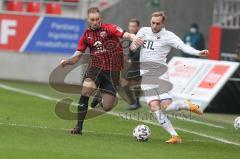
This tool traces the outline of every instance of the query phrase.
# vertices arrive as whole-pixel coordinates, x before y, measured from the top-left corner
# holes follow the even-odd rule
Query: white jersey
[[[199,55],[199,50],[197,50],[183,43],[183,41],[177,36],[172,32],[168,31],[164,28],[158,33],[153,33],[151,27],[143,27],[138,31],[137,36],[143,38],[144,42],[144,44],[141,48],[140,55],[140,62],[154,62],[159,63],[166,64],[167,56],[169,53],[172,47],[181,50],[186,53],[194,55]]]
[[[153,33],[151,27],[143,27],[138,31],[137,36],[140,37],[144,40],[144,44],[141,48],[140,53],[140,70],[142,77],[141,87],[144,92],[145,99],[147,103],[149,103],[154,100],[158,100],[171,99],[171,97],[169,93],[165,93],[165,92],[161,90],[163,87],[160,88],[159,85],[166,86],[168,87],[164,81],[168,80],[168,73],[156,78],[163,79],[163,81],[159,80],[152,76],[158,76],[158,73],[156,72],[152,75],[148,77],[149,76],[145,73],[149,71],[148,68],[149,66],[152,67],[150,63],[150,65],[146,67],[147,66],[142,63],[147,62],[151,62],[158,63],[166,65],[167,56],[171,50],[172,47],[180,50],[186,53],[194,55],[199,55],[200,51],[193,48],[183,43],[183,41],[177,36],[173,33],[169,31],[168,31],[164,28],[158,33]],[[156,82],[155,80],[157,80],[157,84]]]

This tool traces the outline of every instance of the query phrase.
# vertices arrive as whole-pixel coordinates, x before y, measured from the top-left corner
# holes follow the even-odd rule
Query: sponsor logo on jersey
[[[102,31],[100,34],[101,37],[104,38],[108,35],[107,34],[106,31]]]
[[[119,32],[123,32],[123,29],[119,27],[117,27],[117,29]]]
[[[103,46],[102,42],[98,41],[96,41],[93,46],[98,50],[103,50]]]

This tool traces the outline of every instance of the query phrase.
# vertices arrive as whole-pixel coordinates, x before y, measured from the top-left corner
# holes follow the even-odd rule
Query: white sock
[[[184,110],[189,110],[190,108],[188,104],[187,104],[183,101],[174,101],[164,110],[167,112],[173,111]]]
[[[177,132],[175,130],[172,125],[172,124],[165,114],[162,114],[164,113],[160,110],[156,111],[154,113],[156,117],[157,120],[162,127],[172,136],[178,136]]]

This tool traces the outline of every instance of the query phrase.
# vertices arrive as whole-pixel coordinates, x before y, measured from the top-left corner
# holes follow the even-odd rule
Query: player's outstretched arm
[[[195,49],[190,46],[183,43],[179,45],[179,49],[184,52],[188,54],[198,56],[207,57],[209,55],[209,51],[208,50],[204,50],[200,51]]]
[[[83,53],[84,52],[76,51],[71,58],[65,60],[61,60],[60,64],[61,64],[62,67],[64,67],[68,65],[73,65],[79,61]]]
[[[130,47],[130,48],[132,51],[136,50],[141,46],[144,44],[144,40],[139,37],[138,37],[134,34],[133,34],[126,32],[125,32],[123,36],[123,38],[124,38],[128,39],[132,41],[132,43]]]
[[[173,33],[169,33],[169,37],[168,41],[169,45],[177,49],[181,50],[181,51],[191,55],[200,56],[201,56],[205,57],[209,55],[209,51],[207,50],[203,50],[201,51],[197,50],[190,46],[185,44],[180,38]]]

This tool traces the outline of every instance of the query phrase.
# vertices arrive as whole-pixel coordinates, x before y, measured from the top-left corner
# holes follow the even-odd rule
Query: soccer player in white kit
[[[141,28],[137,34],[138,37],[144,40],[144,45],[141,46],[140,56],[141,68],[142,73],[142,63],[147,62],[152,62],[167,65],[166,58],[170,51],[172,47],[192,55],[203,56],[208,56],[209,52],[208,50],[204,50],[200,51],[193,48],[189,46],[184,44],[182,40],[172,32],[166,30],[164,26],[166,18],[164,12],[161,11],[152,13],[151,22],[151,27],[145,27]],[[199,106],[193,103],[189,100],[181,101],[173,101],[171,95],[168,93],[160,94],[156,93],[155,95],[145,96],[145,100],[148,105],[155,116],[160,125],[171,135],[170,139],[166,141],[166,143],[175,144],[181,143],[182,141],[181,137],[177,133],[173,127],[170,121],[164,113],[169,111],[188,110],[197,114],[201,115],[202,113]],[[143,73],[142,77],[142,81],[141,86],[143,91],[148,90],[154,88],[154,86],[143,84],[144,78],[146,78]],[[130,49],[134,50],[140,47],[133,43]],[[160,78],[166,80],[169,79],[168,78],[166,73]]]

